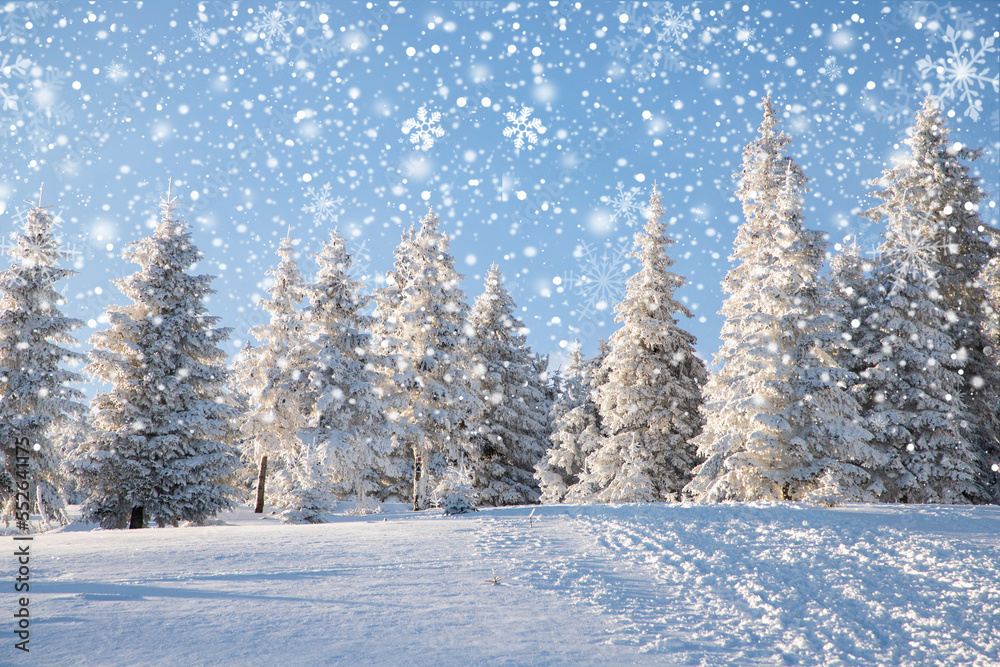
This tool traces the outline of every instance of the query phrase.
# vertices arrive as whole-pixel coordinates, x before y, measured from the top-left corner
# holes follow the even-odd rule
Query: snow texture
[[[995,666],[1000,649],[997,636],[1000,513],[996,507],[864,506],[824,509],[795,504],[724,504],[720,505],[566,506],[490,509],[448,518],[436,511],[402,514],[400,505],[373,519],[330,515],[327,525],[281,525],[273,515],[255,516],[245,510],[223,514],[218,525],[123,532],[94,531],[77,524],[34,540],[31,554],[40,557],[32,581],[31,664],[222,664],[405,664],[428,665],[509,664],[892,665]],[[0,655],[8,662],[14,649],[8,644]]]

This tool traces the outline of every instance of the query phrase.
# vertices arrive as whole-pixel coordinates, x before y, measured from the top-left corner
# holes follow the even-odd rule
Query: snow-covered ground
[[[297,665],[648,664],[737,665],[777,664],[1000,665],[1000,507],[864,506],[830,509],[791,504],[718,505],[552,506],[487,510],[459,517],[397,511],[366,517],[336,516],[326,525],[292,526],[242,510],[224,515],[220,526],[108,532],[74,524],[31,541],[30,656],[14,649],[10,631],[0,654],[0,663],[43,665]]]

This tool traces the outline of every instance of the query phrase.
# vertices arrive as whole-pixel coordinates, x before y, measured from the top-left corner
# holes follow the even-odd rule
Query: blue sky
[[[829,232],[831,243],[853,233],[867,253],[878,247],[880,229],[857,214],[870,204],[868,182],[889,165],[924,94],[941,97],[956,141],[986,150],[974,168],[989,196],[980,209],[984,220],[996,225],[1000,143],[997,82],[1000,15],[993,3],[957,2],[675,2],[253,2],[213,0],[205,2],[7,2],[0,12],[0,220],[11,231],[44,182],[43,204],[54,205],[77,275],[64,283],[68,313],[89,322],[77,335],[82,342],[102,326],[103,308],[123,298],[109,281],[135,271],[119,254],[126,243],[149,234],[170,177],[205,257],[196,270],[218,276],[209,308],[235,330],[226,350],[235,352],[265,315],[254,303],[265,294],[279,239],[288,233],[298,240],[303,273],[312,274],[312,254],[335,226],[348,240],[358,275],[374,288],[389,267],[401,233],[434,206],[447,232],[471,305],[492,262],[500,264],[535,348],[560,363],[568,343],[579,336],[587,354],[614,330],[613,309],[635,264],[628,254],[653,182],[658,182],[676,243],[671,249],[675,271],[691,280],[679,293],[695,315],[681,324],[697,336],[699,353],[710,360],[718,345],[722,280],[741,215],[732,177],[760,122],[759,98],[770,90],[794,141],[790,151],[811,178],[806,225]]]

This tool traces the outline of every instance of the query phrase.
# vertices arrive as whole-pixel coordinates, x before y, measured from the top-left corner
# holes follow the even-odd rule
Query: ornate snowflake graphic
[[[402,123],[402,133],[409,136],[410,144],[419,145],[420,149],[426,151],[433,147],[435,139],[444,136],[445,130],[438,125],[442,116],[441,112],[434,111],[429,113],[424,105],[417,110],[416,118],[409,118]]]
[[[271,11],[263,7],[259,7],[260,16],[253,24],[251,28],[264,41],[266,48],[271,49],[275,41],[280,41],[288,44],[291,40],[289,30],[295,19],[293,15],[285,12],[282,2],[278,2]]]
[[[870,93],[865,95],[865,103],[868,109],[873,112],[878,121],[891,125],[896,125],[911,121],[925,94],[920,89],[916,83],[919,79],[919,72],[914,68],[908,78],[903,71],[890,69],[883,71],[882,93]]]
[[[203,26],[192,26],[192,38],[200,43],[199,45],[208,49],[208,44],[212,38],[212,32]]]
[[[628,226],[632,226],[636,220],[636,216],[641,214],[644,207],[638,197],[640,193],[639,189],[635,187],[631,188],[626,192],[624,183],[617,182],[617,195],[603,197],[602,199],[612,206],[613,210],[611,220],[614,222],[624,221]]]
[[[960,44],[962,34],[949,25],[944,36],[944,41],[951,45],[948,57],[932,60],[929,56],[918,61],[917,65],[922,77],[927,78],[932,74],[936,75],[939,85],[939,93],[934,96],[941,104],[946,99],[955,99],[966,103],[965,115],[972,119],[977,121],[983,107],[978,91],[983,90],[988,84],[996,92],[1000,92],[1000,75],[989,76],[985,55],[997,51],[993,46],[995,39],[992,35],[986,38],[980,37],[980,45],[978,51],[964,41]]]
[[[126,78],[129,73],[123,64],[116,62],[112,62],[106,69],[106,77],[111,80],[117,83]]]
[[[831,81],[833,81],[840,77],[842,73],[842,68],[838,63],[837,65],[836,57],[830,56],[825,59],[824,66],[818,71],[827,77]]]
[[[322,186],[318,192],[312,187],[307,188],[306,195],[311,201],[302,207],[302,211],[311,214],[313,218],[314,225],[318,227],[325,222],[339,222],[340,206],[344,201],[343,197],[332,197],[332,186],[328,183]]]
[[[503,135],[509,138],[514,136],[514,145],[519,150],[524,147],[526,141],[530,150],[538,141],[538,134],[544,134],[546,129],[537,118],[530,118],[533,109],[522,105],[520,112],[516,114],[512,111],[506,112],[507,121],[513,124],[503,129]]]
[[[19,102],[20,98],[17,94],[10,91],[8,80],[13,79],[15,75],[25,77],[31,65],[31,61],[24,58],[18,55],[12,63],[9,55],[5,54],[0,57],[0,74],[3,78],[0,81],[0,110],[7,110],[18,111],[20,106]]]
[[[933,290],[937,288],[939,275],[937,270],[940,256],[953,250],[951,245],[944,242],[936,231],[935,226],[926,214],[910,210],[910,223],[889,233],[881,250],[888,264],[893,267],[893,291],[899,291],[909,284],[922,283],[929,285]]]
[[[350,251],[350,255],[352,259],[351,266],[348,273],[354,279],[362,283],[367,283],[371,277],[370,270],[371,256],[367,238],[354,246]]]
[[[680,46],[694,28],[694,23],[687,15],[690,9],[685,6],[678,11],[674,9],[670,2],[664,2],[660,11],[653,16],[653,24],[659,27],[657,33],[657,41],[663,41]]]
[[[578,271],[567,275],[565,280],[580,299],[577,306],[574,310],[581,320],[609,310],[623,298],[631,269],[630,259],[631,245],[624,242],[616,245],[609,243],[599,246],[583,243],[575,248],[573,255],[578,261]]]
[[[899,9],[906,25],[916,26],[923,30],[927,33],[926,40],[929,45],[935,45],[940,39],[941,31],[946,24],[953,26],[960,32],[975,29],[975,19],[969,12],[963,11],[949,4],[940,6],[935,2],[928,0],[909,0],[901,5]]]

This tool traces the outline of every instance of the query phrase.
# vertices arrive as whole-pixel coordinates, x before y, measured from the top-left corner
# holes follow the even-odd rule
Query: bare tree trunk
[[[257,485],[257,495],[255,513],[263,513],[265,494],[265,482],[267,467],[267,457],[265,454],[261,460]]]
[[[136,506],[132,508],[130,520],[129,529],[140,529],[144,527],[144,506]]]
[[[423,509],[422,504],[423,504],[421,478],[422,480],[422,460],[420,456],[415,456],[414,473],[413,504],[413,510],[416,511]]]

